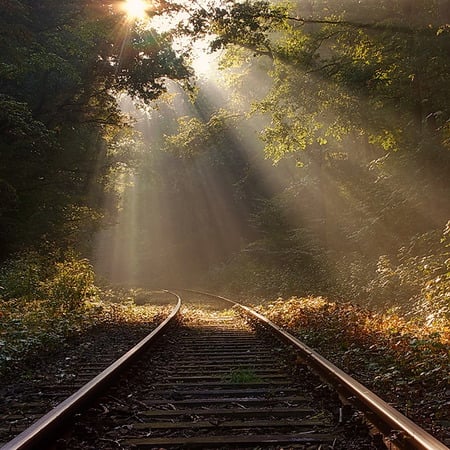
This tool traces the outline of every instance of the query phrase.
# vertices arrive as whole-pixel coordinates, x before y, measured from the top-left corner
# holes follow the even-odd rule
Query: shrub
[[[97,289],[94,283],[95,277],[93,267],[87,259],[79,259],[74,256],[71,256],[64,261],[56,263],[54,275],[41,283],[41,289],[42,293],[49,301],[54,306],[70,311],[75,310],[83,306],[86,301],[93,298],[97,294]]]
[[[426,314],[426,319],[428,324],[436,323],[442,326],[450,327],[450,220],[446,225],[441,242],[445,250],[443,251],[440,263],[433,272],[433,276],[426,281],[421,290],[420,297],[416,304],[415,311],[417,313]]]
[[[32,251],[22,252],[4,262],[0,268],[0,297],[7,300],[22,298],[31,298],[36,295],[39,289],[40,281],[43,277],[44,265],[41,257],[36,253]]]

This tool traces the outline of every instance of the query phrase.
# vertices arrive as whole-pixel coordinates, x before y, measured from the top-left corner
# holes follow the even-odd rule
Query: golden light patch
[[[130,20],[144,20],[147,16],[147,12],[150,7],[150,2],[143,0],[127,0],[123,2],[123,9],[127,15]]]

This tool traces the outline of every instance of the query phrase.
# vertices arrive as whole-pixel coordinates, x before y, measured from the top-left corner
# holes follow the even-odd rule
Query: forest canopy
[[[44,236],[61,244],[72,238],[64,228],[68,220],[81,232],[85,223],[75,226],[71,214],[76,211],[76,222],[91,221],[99,212],[101,197],[111,171],[122,170],[133,161],[133,144],[118,146],[117,142],[126,140],[131,131],[126,117],[120,110],[117,100],[119,94],[124,93],[148,103],[165,91],[165,80],[170,79],[188,83],[191,73],[181,56],[172,49],[170,36],[159,35],[153,30],[141,28],[135,23],[128,20],[119,2],[77,1],[47,1],[42,2],[26,1],[2,1],[0,48],[0,106],[1,154],[0,185],[1,205],[0,254],[3,258],[10,252],[27,246]]]
[[[352,1],[309,0],[286,2],[271,1],[149,2],[143,12],[127,14],[123,1],[56,1],[6,0],[1,2],[0,35],[0,258],[38,246],[53,254],[75,247],[85,255],[95,255],[94,238],[100,226],[116,222],[122,244],[138,268],[133,279],[140,283],[171,283],[183,271],[185,283],[194,283],[208,270],[207,281],[226,288],[264,293],[324,293],[374,304],[413,305],[448,315],[449,257],[448,249],[450,124],[449,119],[450,9],[447,1]],[[220,55],[219,64],[227,87],[211,86],[212,81],[197,80],[193,68],[197,43]],[[146,106],[151,125],[135,126],[123,106],[123,98]],[[180,86],[188,92],[169,99]],[[160,100],[169,91],[167,104]]]

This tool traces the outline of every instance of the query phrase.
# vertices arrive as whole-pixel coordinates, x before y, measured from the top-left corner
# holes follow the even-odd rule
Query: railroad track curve
[[[220,305],[199,316],[177,319],[180,314],[181,298],[176,293],[177,304],[166,320],[141,342],[28,429],[4,446],[2,450],[37,449],[96,449],[237,448],[361,449],[386,448],[380,439],[374,439],[355,413],[348,423],[344,420],[348,402],[357,406],[383,434],[393,440],[391,448],[443,450],[447,447],[388,405],[367,389],[312,350],[253,310],[223,297],[196,291],[182,291],[191,297],[227,305],[224,313]]]

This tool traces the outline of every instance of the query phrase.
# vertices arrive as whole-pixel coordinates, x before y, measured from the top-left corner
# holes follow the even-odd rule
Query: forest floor
[[[378,314],[347,303],[334,303],[318,297],[268,301],[255,307],[279,325],[287,329],[307,344],[374,391],[384,399],[446,444],[450,445],[450,420],[449,355],[450,330],[444,326],[427,326],[422,323],[407,320],[395,314]],[[166,316],[169,310],[167,297],[160,304],[146,305],[137,305],[133,302],[113,303],[90,312],[88,325],[67,337],[56,340],[49,346],[39,344],[31,351],[25,351],[21,358],[14,354],[7,354],[0,380],[0,398],[17,402],[21,397],[38,388],[40,384],[63,383],[71,379],[80,364],[95,360],[97,356],[107,352],[116,357],[144,336]],[[195,320],[200,311],[200,305],[190,304],[183,307],[185,320]],[[21,311],[17,310],[7,319],[14,322],[19,319]],[[12,339],[8,345],[19,345],[21,341]],[[217,306],[210,311],[218,310]]]
[[[63,340],[57,345],[47,348],[40,347],[22,357],[12,361],[10,366],[3,374],[0,381],[17,383],[19,379],[27,383],[38,381],[42,381],[42,377],[46,378],[47,383],[51,381],[61,383],[70,380],[72,373],[76,372],[77,366],[94,361],[100,356],[107,354],[111,356],[111,362],[127,351],[133,345],[150,333],[164,318],[168,312],[167,307],[158,306],[139,306],[133,314],[127,315],[123,311],[116,317],[99,322]]]
[[[42,414],[47,412],[66,396],[64,392],[68,389],[76,390],[79,376],[84,367],[91,365],[105,364],[105,368],[151,332],[168,315],[171,308],[166,301],[150,305],[137,305],[128,300],[121,303],[104,303],[95,307],[95,311],[87,310],[70,319],[70,325],[66,323],[64,327],[67,334],[56,334],[46,343],[42,338],[42,334],[53,332],[46,325],[37,330],[33,329],[35,324],[30,317],[22,317],[19,339],[14,335],[14,330],[2,329],[3,347],[9,351],[3,353],[4,362],[0,376],[0,407],[6,423],[10,414],[19,414],[14,425],[0,426],[0,442],[6,442],[25,427],[31,424],[34,419],[27,414],[21,414],[20,406],[39,401]],[[2,324],[17,320],[21,311],[9,312],[4,308],[1,312],[9,319]],[[47,396],[48,386],[54,386],[55,393],[59,386],[64,396]],[[27,338],[27,345],[21,347],[19,343]],[[39,310],[35,309],[31,314],[37,314]],[[84,316],[85,324],[81,325]],[[69,319],[59,318],[65,321]]]
[[[260,305],[257,309],[277,324],[288,330],[301,340],[375,392],[386,401],[447,445],[450,445],[450,387],[449,383],[450,365],[449,355],[450,329],[444,324],[430,326],[415,320],[408,320],[396,314],[380,314],[346,303],[336,303],[328,301],[321,297],[295,298],[287,300],[280,299]]]
[[[46,359],[61,356],[72,347],[76,347],[86,342],[85,352],[89,349],[90,345],[104,333],[106,338],[110,332],[111,339],[110,346],[114,345],[114,336],[122,330],[130,333],[137,338],[148,333],[149,326],[160,322],[167,313],[169,304],[176,304],[164,293],[153,294],[152,305],[143,302],[150,293],[136,293],[132,291],[106,291],[94,302],[89,302],[81,308],[68,311],[56,309],[44,301],[33,301],[13,300],[0,303],[0,379],[11,375],[15,378],[30,366],[34,369],[42,364],[39,359],[43,359],[43,366],[47,364]],[[118,344],[117,351],[122,350]]]

